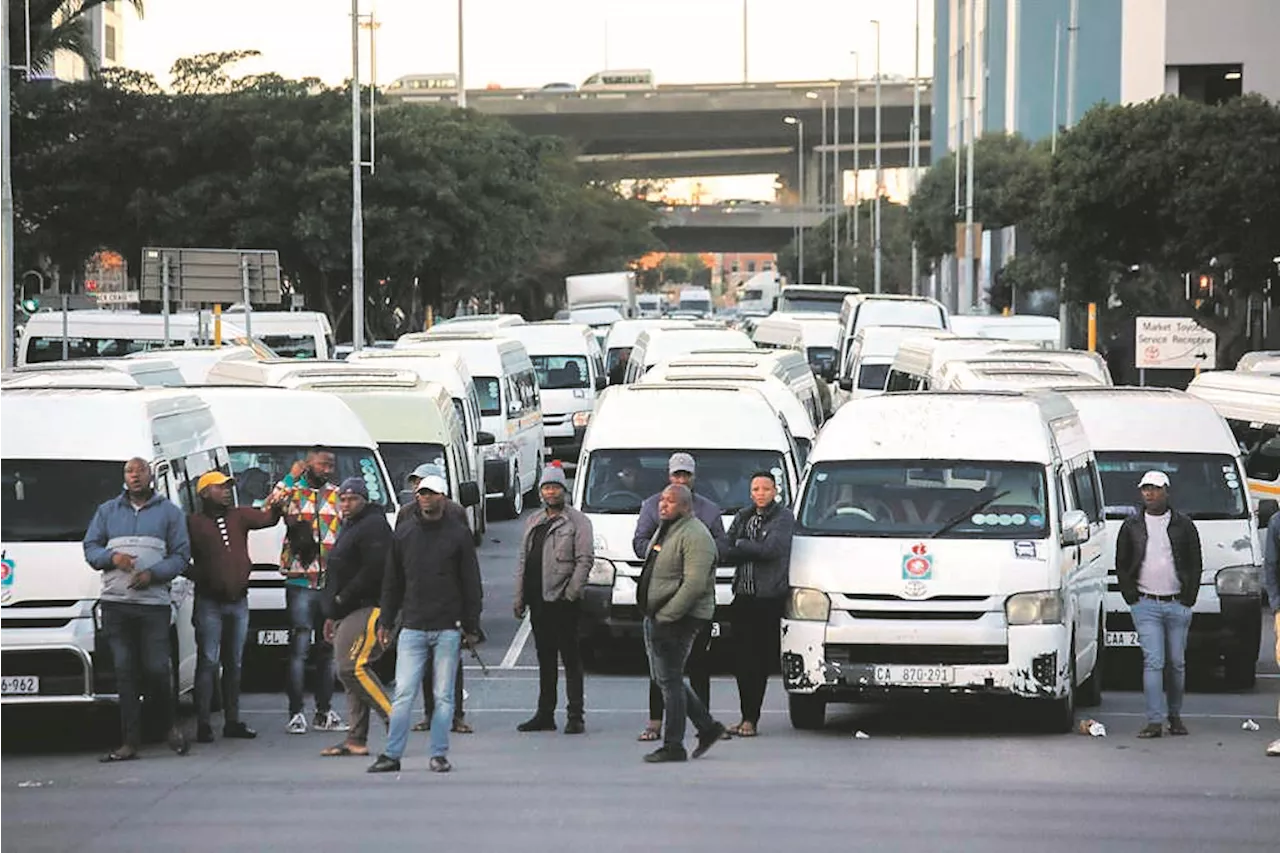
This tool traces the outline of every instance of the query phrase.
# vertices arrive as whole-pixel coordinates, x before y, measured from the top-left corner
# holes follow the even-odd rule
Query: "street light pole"
[[[797,284],[804,284],[804,223],[803,219],[805,199],[804,160],[804,122],[797,116],[786,116],[783,122],[797,126],[797,185],[798,189],[797,240]]]
[[[832,137],[834,142],[832,157],[832,200],[831,208],[833,219],[831,223],[832,266],[832,284],[840,285],[839,252],[839,218],[844,208],[843,177],[840,167],[840,88],[837,81],[833,87],[834,116]]]
[[[748,83],[748,0],[743,0],[742,7],[742,80],[743,84]]]
[[[466,108],[466,93],[464,75],[464,0],[457,0],[457,50],[458,54],[457,83],[458,87],[457,106],[461,109]]]
[[[853,170],[855,174],[853,193],[852,235],[853,259],[853,285],[858,286],[860,260],[858,251],[859,243],[860,193],[860,91],[861,87],[860,68],[860,54],[856,50],[851,52],[854,58],[855,72],[853,135],[854,148],[853,153]],[[850,224],[846,219],[846,231]]]
[[[7,2],[0,16],[0,281],[4,293],[0,297],[3,302],[2,329],[0,333],[0,346],[3,350],[2,365],[6,371],[13,367],[15,351],[14,282],[14,240],[13,217],[14,213],[11,176],[10,118],[9,18]]]
[[[873,243],[874,259],[873,272],[874,292],[878,294],[882,292],[882,263],[881,200],[882,172],[882,144],[881,59],[880,36],[881,28],[880,21],[873,20],[876,30],[875,43],[876,48],[875,77],[875,179],[876,183],[874,203]]]
[[[920,167],[920,75],[920,1],[916,0],[915,5],[914,49],[913,94],[913,107],[910,145],[911,177],[911,197],[913,198],[918,187]],[[911,244],[911,295],[919,295],[920,274],[918,245],[913,233]]]
[[[359,64],[359,42],[360,16],[358,6],[359,0],[352,0],[351,22],[352,40],[352,68],[351,89],[352,201],[351,237],[352,259],[352,339],[354,351],[361,351],[364,343],[364,278],[362,194],[361,112]]]
[[[969,37],[966,58],[970,67],[966,74],[968,91],[967,98],[968,105],[966,121],[969,139],[966,161],[965,236],[964,278],[964,297],[969,303],[958,306],[963,311],[971,310],[976,301],[976,268],[974,262],[975,245],[974,222],[974,170],[977,129],[976,103],[978,63],[978,43],[976,25],[976,0],[969,0]]]

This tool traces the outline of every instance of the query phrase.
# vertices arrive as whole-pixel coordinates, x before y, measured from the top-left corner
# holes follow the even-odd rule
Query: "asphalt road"
[[[602,851],[806,849],[945,850],[1280,850],[1280,760],[1264,757],[1264,745],[1279,734],[1280,673],[1267,664],[1255,690],[1235,694],[1203,681],[1185,703],[1191,737],[1140,742],[1133,735],[1142,723],[1142,698],[1137,691],[1111,690],[1091,716],[1108,726],[1107,738],[1034,734],[1007,707],[942,702],[833,708],[824,732],[792,731],[779,682],[771,683],[759,738],[720,743],[705,758],[682,765],[645,766],[636,736],[647,714],[645,677],[636,669],[587,677],[587,735],[517,734],[513,728],[534,706],[537,689],[532,640],[521,646],[511,603],[518,522],[495,523],[483,548],[487,678],[472,665],[467,672],[467,711],[478,733],[453,738],[451,775],[427,773],[425,736],[413,735],[401,774],[367,776],[368,759],[321,759],[318,750],[342,737],[328,733],[288,736],[283,694],[259,693],[245,697],[245,719],[262,733],[256,741],[197,745],[181,759],[159,745],[146,747],[144,761],[103,766],[94,759],[115,740],[112,728],[59,713],[4,713],[0,765],[0,829],[5,847],[15,850],[322,850],[443,845],[454,850]],[[712,683],[713,712],[726,723],[736,721],[736,690],[727,676]],[[1261,724],[1258,733],[1241,729],[1248,718]]]

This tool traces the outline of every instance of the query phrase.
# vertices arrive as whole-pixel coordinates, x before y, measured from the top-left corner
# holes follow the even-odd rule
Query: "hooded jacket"
[[[367,503],[361,511],[341,524],[335,543],[329,554],[328,572],[324,598],[326,618],[338,620],[359,609],[378,606],[380,599],[392,530],[380,505]]]
[[[141,507],[134,508],[127,491],[97,507],[84,538],[83,547],[85,558],[91,567],[103,573],[101,600],[115,602],[170,606],[170,582],[187,568],[191,555],[189,535],[182,510],[165,496],[155,492]],[[135,571],[150,570],[152,583],[140,590],[128,587],[132,572],[116,568],[111,560],[116,553],[126,553],[135,557]]]

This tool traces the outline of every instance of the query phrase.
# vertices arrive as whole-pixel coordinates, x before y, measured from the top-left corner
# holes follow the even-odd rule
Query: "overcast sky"
[[[652,68],[659,83],[721,82],[741,80],[743,0],[465,0],[465,70],[468,89],[495,83],[508,87],[536,86],[561,81],[577,84],[602,68]],[[148,0],[143,21],[130,21],[125,36],[125,64],[164,78],[174,59],[201,52],[245,48],[261,50],[262,60],[241,67],[244,72],[274,71],[290,77],[315,76],[334,84],[350,75],[350,3],[345,0]],[[848,78],[853,76],[852,50],[860,50],[862,75],[871,76],[874,63],[874,30],[868,21],[878,16],[882,21],[882,72],[909,75],[912,70],[915,0],[749,0],[749,74],[755,81]],[[457,0],[362,0],[361,13],[375,9],[381,23],[377,45],[379,81],[385,83],[403,74],[451,72],[457,64]],[[921,0],[921,74],[931,74],[933,0]],[[363,48],[364,76],[368,74],[366,42]]]

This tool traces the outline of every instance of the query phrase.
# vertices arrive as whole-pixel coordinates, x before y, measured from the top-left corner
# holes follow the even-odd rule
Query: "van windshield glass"
[[[680,448],[654,449],[601,450],[591,453],[586,474],[587,482],[582,510],[589,513],[634,515],[639,513],[641,502],[660,491],[668,484],[668,460]],[[691,450],[697,466],[694,491],[716,503],[725,515],[732,514],[750,503],[750,477],[757,471],[771,471],[778,482],[779,494],[785,504],[788,499],[782,454],[766,450]]]
[[[936,328],[945,328],[942,311],[938,306],[928,302],[916,301],[881,300],[868,300],[863,302],[856,315],[853,328],[849,334],[856,334],[857,330],[870,326],[918,326]]]
[[[814,465],[798,517],[798,530],[808,535],[885,538],[930,537],[950,522],[956,522],[945,533],[946,538],[1040,539],[1048,535],[1046,487],[1044,471],[1035,464],[956,461],[828,461]]]
[[[116,357],[163,348],[163,342],[159,340],[150,340],[119,338],[100,338],[68,337],[68,360]],[[30,364],[62,360],[62,337],[34,337],[29,340],[26,355],[26,363]]]
[[[270,348],[281,358],[313,359],[318,357],[315,337],[308,335],[284,335],[262,335],[258,336],[263,343]]]
[[[1143,474],[1152,469],[1168,473],[1170,481],[1170,503],[1181,512],[1199,520],[1246,519],[1249,514],[1249,504],[1244,484],[1240,480],[1235,458],[1227,455],[1203,454],[1112,452],[1096,453],[1108,519],[1121,519],[1138,512],[1141,501],[1138,484]]]
[[[835,347],[808,347],[807,352],[807,359],[810,366],[815,375],[826,376],[830,370],[834,369],[837,353]]]
[[[632,349],[631,347],[615,347],[608,350],[606,358],[606,370],[609,380],[609,384],[621,384],[623,380]]]
[[[502,415],[500,393],[500,386],[498,378],[478,376],[473,379],[477,395],[480,409],[481,416]]]
[[[407,478],[420,464],[433,464],[446,473],[446,479],[451,480],[450,472],[447,465],[444,447],[440,444],[404,442],[379,442],[379,451],[388,470],[391,481],[396,490],[408,489]]]
[[[589,387],[589,374],[587,360],[584,356],[537,355],[530,357],[533,363],[540,389],[545,390],[584,389]]]
[[[859,389],[884,391],[891,364],[870,364],[864,363],[859,369],[857,386]]]
[[[1227,423],[1236,439],[1243,457],[1247,476],[1252,479],[1268,482],[1274,482],[1280,479],[1280,429],[1277,425],[1260,422],[1252,422],[1228,418]]]
[[[261,507],[272,490],[289,472],[294,461],[303,460],[309,447],[273,446],[240,446],[229,448],[232,473],[236,480],[238,504],[244,506]],[[363,477],[368,489],[370,502],[382,505],[390,511],[395,509],[394,492],[390,491],[381,471],[374,451],[367,448],[349,447],[332,447],[336,460],[336,466],[330,480],[335,486],[350,477]]]
[[[23,542],[81,542],[98,505],[122,492],[124,463],[119,461],[39,460],[5,459],[0,462],[0,477],[3,493],[0,503],[0,536],[6,543]]]
[[[838,314],[842,306],[843,294],[835,296],[820,296],[800,294],[784,295],[779,301],[778,312],[825,313]]]

